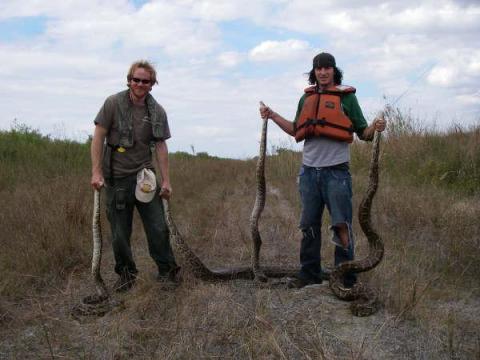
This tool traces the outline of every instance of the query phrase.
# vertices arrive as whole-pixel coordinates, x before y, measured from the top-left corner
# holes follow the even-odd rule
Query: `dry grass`
[[[480,357],[479,318],[480,231],[477,220],[480,216],[478,173],[480,162],[479,130],[452,129],[447,135],[430,132],[398,121],[383,142],[381,182],[373,210],[373,222],[385,241],[386,255],[379,267],[363,277],[379,290],[385,310],[367,319],[351,317],[347,304],[336,300],[325,285],[292,292],[281,288],[258,288],[246,280],[218,284],[198,281],[186,274],[183,283],[174,290],[164,288],[154,280],[154,266],[148,254],[140,223],[137,218],[132,241],[141,276],[137,286],[128,295],[115,295],[126,305],[100,319],[85,319],[80,323],[69,317],[69,309],[93,289],[89,278],[91,195],[89,187],[88,149],[86,145],[50,141],[27,129],[1,134],[0,157],[1,244],[0,263],[0,358],[165,359],[367,359],[424,358],[457,359]],[[180,153],[171,156],[172,180],[174,187],[173,211],[180,229],[191,246],[210,267],[250,263],[248,220],[255,195],[254,176],[255,162],[197,156]],[[286,149],[276,149],[267,164],[268,199],[261,223],[264,242],[261,258],[264,263],[297,264],[300,237],[297,227],[300,206],[295,182],[301,155]],[[352,150],[355,204],[359,202],[366,185],[369,144],[355,143]],[[110,285],[115,279],[106,229],[106,248],[102,272]],[[366,243],[356,223],[358,257],[365,253]],[[327,265],[332,263],[332,246],[325,240],[322,254]]]

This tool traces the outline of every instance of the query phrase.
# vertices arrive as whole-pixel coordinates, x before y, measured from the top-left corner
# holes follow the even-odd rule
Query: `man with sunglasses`
[[[111,226],[112,244],[115,260],[115,272],[120,276],[114,288],[120,292],[130,289],[134,284],[138,271],[131,252],[130,240],[132,229],[133,211],[136,206],[142,220],[148,243],[149,251],[158,268],[158,279],[175,281],[178,268],[170,246],[168,229],[165,223],[161,198],[169,198],[172,192],[169,175],[168,152],[166,141],[170,136],[166,112],[150,93],[154,84],[158,83],[154,67],[147,61],[141,60],[132,64],[127,74],[127,85],[128,89],[108,97],[94,120],[95,128],[91,146],[92,171],[91,184],[93,188],[99,190],[105,185],[106,193],[107,216]],[[155,157],[161,177],[161,186],[157,186],[151,152],[155,152]]]

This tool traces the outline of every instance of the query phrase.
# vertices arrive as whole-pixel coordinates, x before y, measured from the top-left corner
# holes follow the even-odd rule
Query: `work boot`
[[[287,284],[287,288],[292,289],[298,289],[302,288],[306,286],[322,284],[322,280],[321,278],[317,279],[304,279],[300,277],[296,276],[296,277],[289,278]]]
[[[321,279],[325,281],[329,281],[331,272],[331,269],[326,268],[322,268],[321,270],[321,274],[320,275]]]
[[[136,275],[131,273],[127,271],[123,271],[119,276],[118,280],[117,281],[114,286],[114,290],[117,292],[125,292],[132,288],[134,286],[136,278]]]
[[[182,281],[181,280],[179,272],[181,268],[182,267],[176,266],[169,271],[167,272],[159,272],[157,276],[157,281],[166,282],[170,282],[176,284],[180,283]]]

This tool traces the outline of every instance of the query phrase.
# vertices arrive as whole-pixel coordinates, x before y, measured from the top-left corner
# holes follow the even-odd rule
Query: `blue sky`
[[[2,0],[0,4],[0,52],[3,62],[0,72],[3,82],[0,92],[1,106],[0,129],[9,129],[15,119],[54,137],[84,140],[93,130],[92,121],[106,97],[125,88],[125,76],[130,64],[141,57],[155,62],[159,75],[159,84],[151,92],[167,110],[173,137],[167,142],[171,151],[190,151],[191,147],[214,155],[243,158],[257,154],[260,125],[257,101],[262,100],[289,120],[294,116],[298,100],[307,84],[304,73],[310,69],[312,57],[319,52],[328,51],[335,55],[338,66],[344,70],[344,83],[355,86],[360,103],[368,122],[385,106],[384,95],[390,102],[406,91],[396,105],[416,116],[421,124],[446,129],[454,123],[467,125],[480,123],[480,6],[477,1],[366,1],[353,3],[343,0],[219,0],[137,1],[117,0],[26,1]],[[302,149],[272,124],[269,128],[269,145]]]
[[[26,17],[18,17],[8,18],[0,22],[0,40],[3,42],[10,43],[31,39],[43,33],[45,30],[48,18],[44,16],[30,16]]]

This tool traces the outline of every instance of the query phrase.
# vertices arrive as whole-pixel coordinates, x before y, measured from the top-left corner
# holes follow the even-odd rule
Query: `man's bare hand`
[[[267,106],[261,101],[260,100],[260,105],[259,109],[262,119],[267,119],[271,118],[274,112]]]
[[[386,126],[386,121],[383,117],[379,117],[375,119],[373,123],[373,126],[376,131],[381,132],[385,130]]]
[[[161,189],[159,193],[159,196],[164,199],[169,200],[172,194],[172,189],[170,184],[168,183],[163,183],[161,187]]]
[[[91,178],[91,186],[96,190],[100,190],[104,185],[105,184],[103,175],[101,174],[93,174]]]

